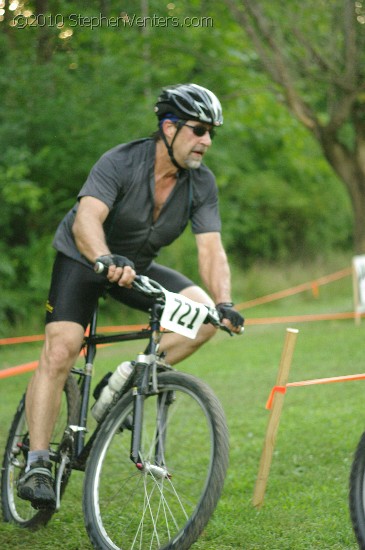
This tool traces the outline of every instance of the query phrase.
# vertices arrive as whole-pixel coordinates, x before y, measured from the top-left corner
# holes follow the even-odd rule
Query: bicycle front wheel
[[[202,532],[215,508],[221,493],[228,464],[228,431],[222,407],[208,386],[190,375],[177,372],[166,372],[158,375],[158,395],[145,397],[142,433],[141,464],[136,466],[130,459],[131,425],[133,410],[133,398],[131,394],[126,395],[118,402],[104,421],[89,457],[85,475],[83,506],[87,531],[95,548],[104,550],[129,549],[174,549],[183,550],[189,548]]]
[[[27,462],[27,457],[29,449],[29,434],[25,410],[25,395],[20,402],[12,423],[9,434],[3,461],[1,483],[2,512],[4,521],[15,523],[23,527],[34,528],[44,525],[49,521],[54,512],[53,510],[37,510],[32,507],[29,501],[22,500],[17,495],[17,481],[24,473]],[[80,404],[80,392],[75,377],[69,376],[64,387],[60,411],[54,428],[50,445],[50,452],[56,454],[66,428],[71,424],[77,424]],[[64,491],[68,477],[64,478],[62,492]]]
[[[365,550],[365,433],[363,433],[357,447],[352,465],[350,477],[350,486],[349,497],[350,513],[353,527],[358,543],[360,549]]]

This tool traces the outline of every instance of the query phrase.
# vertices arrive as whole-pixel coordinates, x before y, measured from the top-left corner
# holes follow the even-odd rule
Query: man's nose
[[[211,145],[212,141],[212,139],[208,130],[206,130],[205,134],[202,136],[200,140],[202,144],[209,147]]]

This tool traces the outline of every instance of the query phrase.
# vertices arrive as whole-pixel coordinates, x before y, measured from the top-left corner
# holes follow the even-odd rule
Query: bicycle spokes
[[[205,388],[200,391],[200,383],[194,382],[190,388],[190,376],[170,372],[160,375],[159,394],[145,397],[139,452],[140,459],[136,465],[129,459],[130,431],[120,431],[120,427],[133,410],[133,395],[127,395],[111,412],[107,423],[95,443],[86,474],[85,485],[84,508],[89,534],[96,547],[106,540],[111,548],[135,549],[148,548],[155,550],[176,541],[176,548],[183,550],[190,547],[208,520],[218,499],[224,478],[228,455],[227,432],[222,411],[214,400],[205,402]]]

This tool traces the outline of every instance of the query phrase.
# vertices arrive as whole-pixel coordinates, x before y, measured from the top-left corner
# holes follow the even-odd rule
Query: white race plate
[[[162,317],[161,318],[161,325],[165,328],[194,340],[199,329],[207,315],[207,308],[204,304],[198,303],[180,294],[165,291],[165,297],[166,301]]]

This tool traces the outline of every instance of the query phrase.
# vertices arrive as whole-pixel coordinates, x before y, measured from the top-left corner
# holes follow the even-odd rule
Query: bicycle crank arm
[[[58,469],[57,476],[55,482],[56,504],[56,511],[59,511],[61,502],[61,488],[62,480],[65,469],[67,465],[70,461],[67,455],[63,453],[62,452],[62,456],[59,468]]]

